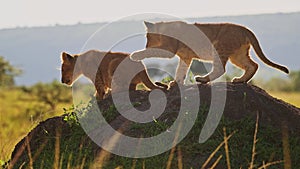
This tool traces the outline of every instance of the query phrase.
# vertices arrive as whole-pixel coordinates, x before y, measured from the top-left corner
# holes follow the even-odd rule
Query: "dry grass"
[[[218,152],[221,147],[222,149],[222,147],[225,143],[226,142],[232,137],[235,132],[231,133],[228,137],[224,137],[224,141],[220,143],[218,147],[212,152],[208,158],[204,163],[201,168],[201,169],[205,169],[209,163],[213,158],[217,152]]]
[[[257,113],[257,117],[256,122],[254,135],[253,142],[252,152],[251,161],[249,167],[249,169],[253,169],[254,167],[254,163],[256,152],[256,143],[258,142],[257,138],[258,126],[258,121],[259,117]]]
[[[288,128],[286,122],[282,122],[282,141],[283,147],[284,163],[284,169],[290,169],[292,168],[291,161],[290,152],[289,139]]]
[[[284,161],[275,161],[266,163],[266,164],[263,162],[262,166],[256,167],[255,164],[256,149],[256,145],[258,141],[257,137],[258,129],[258,123],[259,117],[257,113],[256,125],[255,123],[255,129],[253,137],[253,144],[252,148],[251,161],[249,165],[248,169],[254,169],[256,168],[261,169],[265,169],[271,166],[282,163]],[[221,143],[219,145],[211,154],[202,166],[201,169],[207,168],[207,166],[211,161],[215,155],[224,144],[224,146],[225,152],[227,165],[227,169],[231,169],[232,168],[230,164],[230,154],[228,146],[228,140],[232,137],[235,132],[231,133],[227,138],[226,134],[226,128],[223,129],[224,133],[224,141]],[[215,168],[219,162],[222,157],[222,155],[220,155],[214,163],[208,168]],[[287,153],[288,155],[289,153],[289,149]],[[283,157],[286,158],[288,157]]]
[[[223,131],[224,139],[224,143],[225,145],[224,146],[226,155],[227,169],[231,169],[230,158],[230,157],[229,153],[230,155],[229,151],[228,140],[226,139],[227,137],[226,129],[224,126]]]

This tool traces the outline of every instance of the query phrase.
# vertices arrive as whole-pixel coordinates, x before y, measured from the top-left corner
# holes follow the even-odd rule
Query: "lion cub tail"
[[[278,69],[288,74],[289,72],[289,71],[286,67],[275,63],[269,60],[264,54],[254,33],[247,29],[246,30],[246,34],[248,38],[258,57],[265,63],[270,66]]]

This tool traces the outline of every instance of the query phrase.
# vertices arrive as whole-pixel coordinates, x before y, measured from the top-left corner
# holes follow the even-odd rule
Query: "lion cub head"
[[[176,54],[178,45],[178,40],[175,38],[177,37],[172,37],[172,31],[169,31],[175,28],[173,27],[181,27],[179,26],[183,23],[181,22],[163,22],[153,23],[145,21],[144,20],[144,25],[145,23],[147,33],[146,36],[147,39],[146,48],[157,48],[165,50],[169,50],[167,51],[174,53],[172,54]]]
[[[62,79],[61,77],[61,82],[66,84],[68,85],[72,85],[73,82],[81,75],[81,71],[77,69],[79,68],[76,65],[76,69],[75,71],[75,67],[78,56],[76,55],[73,56],[68,54],[68,53],[63,52],[61,55],[62,62],[61,69]]]
[[[147,40],[146,45],[146,49],[144,50],[133,52],[130,56],[131,59],[135,61],[139,61],[143,59],[148,58],[159,56],[161,58],[170,58],[174,57],[177,52],[178,46],[178,40],[174,37],[171,36],[172,33],[167,30],[174,28],[174,25],[178,27],[181,22],[179,23],[167,23],[163,22],[153,23],[144,21],[144,22],[146,29],[146,38]]]

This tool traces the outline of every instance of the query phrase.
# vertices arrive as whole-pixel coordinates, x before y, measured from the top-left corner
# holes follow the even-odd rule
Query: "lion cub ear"
[[[62,52],[61,57],[62,61],[69,61],[73,59],[73,58],[74,57],[69,54],[65,52]]]
[[[154,27],[154,23],[149,22],[145,21],[144,22],[144,23],[147,29],[152,29]]]

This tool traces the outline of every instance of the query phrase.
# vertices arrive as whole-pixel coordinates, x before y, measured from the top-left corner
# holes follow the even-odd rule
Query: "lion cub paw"
[[[196,76],[195,77],[196,82],[201,82],[199,83],[205,84],[209,82],[210,81],[208,77]]]
[[[233,78],[232,81],[234,83],[245,83],[248,82],[240,78]]]

